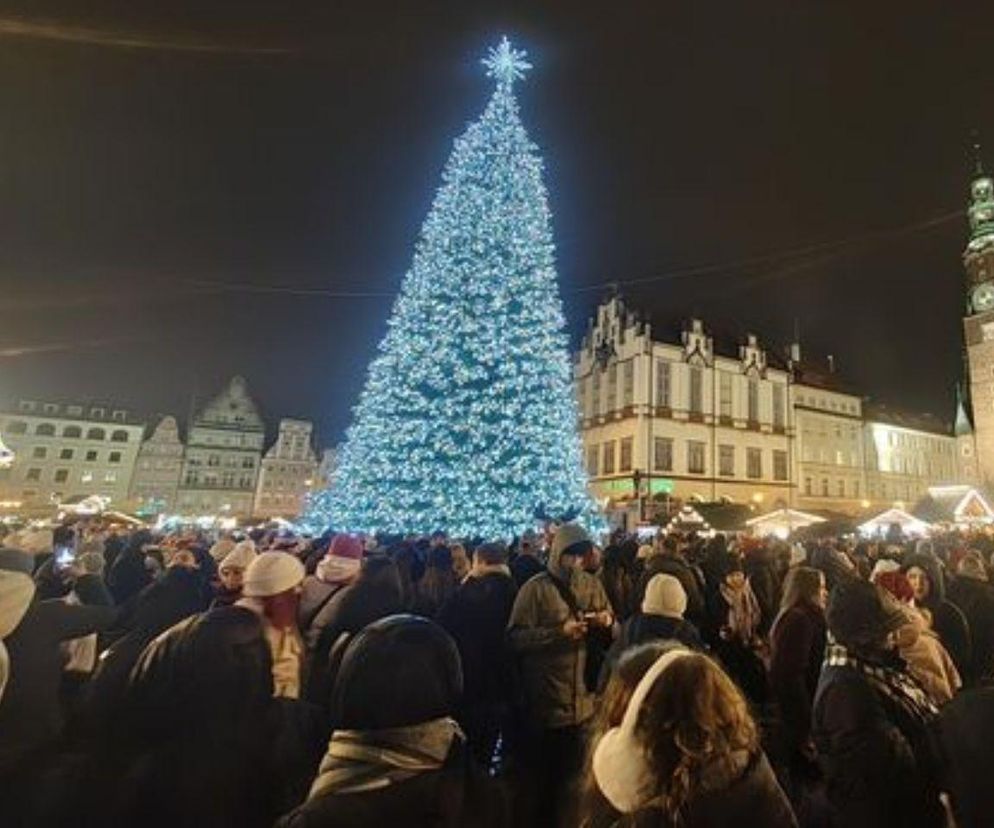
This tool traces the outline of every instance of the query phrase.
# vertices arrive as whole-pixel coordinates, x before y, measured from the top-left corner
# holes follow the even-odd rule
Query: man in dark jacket
[[[933,735],[942,775],[941,786],[949,795],[956,828],[981,828],[990,824],[994,808],[994,788],[990,781],[990,764],[991,746],[994,741],[994,688],[985,687],[966,690],[958,694],[942,708],[939,718],[933,725]]]
[[[535,575],[546,570],[539,558],[537,540],[534,533],[526,532],[519,541],[517,553],[509,563],[510,572],[518,588]]]
[[[467,734],[471,751],[483,767],[489,767],[499,738],[506,733],[510,710],[512,667],[505,643],[505,631],[517,589],[507,567],[507,550],[503,543],[487,543],[477,547],[473,555],[473,564],[468,576],[442,608],[437,620],[455,640],[462,661],[464,689],[459,718]]]
[[[702,578],[686,559],[681,542],[674,535],[664,535],[656,538],[653,554],[647,559],[639,584],[637,603],[641,604],[647,585],[654,575],[662,573],[673,575],[679,581],[687,597],[686,618],[699,629],[705,620],[705,604]]]
[[[920,686],[909,675],[893,648],[891,634],[903,623],[904,613],[889,611],[877,586],[854,578],[837,586],[832,592],[827,613],[828,628],[836,643],[828,645],[814,704],[813,735],[836,824],[848,828],[942,828],[944,821],[927,731],[938,712]]]
[[[949,584],[947,592],[949,600],[962,610],[969,626],[971,641],[971,656],[968,667],[963,673],[964,681],[969,684],[976,683],[985,677],[990,677],[994,671],[994,591],[988,581],[982,560],[977,552],[969,552],[958,561],[956,578]]]

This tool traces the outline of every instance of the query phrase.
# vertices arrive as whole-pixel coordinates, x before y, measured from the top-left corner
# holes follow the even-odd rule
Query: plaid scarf
[[[376,790],[408,779],[420,773],[439,769],[443,766],[454,741],[465,739],[458,724],[448,716],[411,726],[372,731],[338,730],[333,733],[325,756],[322,760],[317,777],[312,785],[308,800],[331,794],[345,794]]]
[[[845,667],[855,670],[865,677],[873,689],[903,710],[915,722],[925,725],[938,715],[938,709],[926,692],[910,674],[886,665],[868,662],[852,654],[847,648],[830,638],[826,646],[824,666]]]

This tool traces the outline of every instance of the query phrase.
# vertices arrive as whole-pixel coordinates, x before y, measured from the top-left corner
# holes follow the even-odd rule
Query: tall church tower
[[[971,183],[968,210],[970,236],[963,256],[967,281],[967,313],[964,322],[976,456],[978,483],[994,483],[994,180],[984,169],[981,159],[979,145],[975,145],[976,158],[974,175]]]

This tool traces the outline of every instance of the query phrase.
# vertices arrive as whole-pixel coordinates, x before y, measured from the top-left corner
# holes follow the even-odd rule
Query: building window
[[[719,475],[725,477],[734,477],[735,473],[735,450],[733,445],[719,445]]]
[[[603,474],[613,474],[615,470],[615,441],[608,441],[603,444]]]
[[[805,480],[804,489],[805,495],[810,496],[813,494],[813,483],[812,478],[806,476]]]
[[[246,469],[250,469],[254,468],[254,459],[250,458],[244,458],[242,462],[242,468]]]
[[[93,474],[90,470],[82,473],[81,478],[81,483],[88,483],[92,482],[93,478]]]
[[[82,429],[78,426],[66,426],[63,430],[62,435],[66,438],[80,438],[82,435]]]
[[[41,468],[29,468],[25,476],[25,481],[39,481],[41,477]]]
[[[54,483],[65,483],[68,479],[68,469],[57,469],[54,474],[53,479]]]
[[[90,450],[86,452],[85,459],[88,462],[95,462],[98,456],[98,452],[95,450]]]
[[[732,375],[727,372],[723,371],[719,373],[719,412],[721,417],[732,418]]]
[[[781,384],[774,383],[772,387],[772,401],[773,409],[772,416],[773,426],[776,428],[783,428],[785,424],[785,405],[784,407],[785,395],[784,388]]]
[[[124,422],[126,419],[126,411],[122,410],[114,410],[112,413],[111,419],[115,421]]]
[[[607,411],[612,412],[617,409],[617,389],[618,371],[622,368],[618,363],[607,367]]]
[[[688,441],[687,446],[687,469],[688,473],[697,474],[704,474],[706,470],[705,453],[705,443],[701,441]]]
[[[39,436],[55,436],[55,425],[48,423],[40,423],[35,430],[35,434]]]
[[[91,440],[104,440],[106,436],[105,430],[101,428],[90,428],[87,432],[86,439]]]
[[[216,467],[220,465],[220,456],[216,454],[212,454],[208,456],[207,467]]]
[[[46,403],[43,407],[45,413],[52,414],[56,414],[58,411],[58,405],[51,403]]]
[[[66,407],[66,412],[68,416],[78,417],[81,416],[83,411],[82,406],[78,405],[70,405]]]
[[[128,442],[128,431],[121,429],[112,432],[111,437],[111,441],[116,442]]]
[[[762,452],[760,448],[750,448],[747,448],[747,476],[751,479],[758,479],[762,478]]]
[[[596,415],[601,413],[601,371],[595,368],[593,372],[592,380],[591,384],[592,388],[592,414]]]
[[[788,461],[787,452],[783,450],[773,450],[773,474],[774,480],[780,481],[784,481],[788,480]]]
[[[701,367],[692,365],[690,369],[689,398],[689,411],[696,414],[703,414],[703,373]]]
[[[838,497],[845,497],[845,481],[841,479],[837,481],[837,493]]]
[[[759,421],[759,381],[751,377],[748,382],[747,406],[748,408],[747,417],[750,422],[755,423]]]
[[[827,497],[829,496],[829,483],[828,479],[824,478],[821,481],[821,492],[822,496]]]
[[[108,463],[119,463],[122,457],[122,453],[119,451],[111,451],[108,456]]]
[[[671,368],[670,363],[661,359],[657,361],[656,386],[656,398],[655,402],[656,406],[667,408],[671,408]]]
[[[620,445],[619,472],[630,472],[632,468],[633,438],[629,437],[621,440]]]
[[[35,446],[32,451],[32,458],[37,459],[45,459],[47,452],[47,448],[40,446]]]
[[[623,406],[629,406],[633,405],[634,397],[634,360],[630,360],[624,364],[622,399]]]
[[[673,443],[672,439],[664,437],[656,437],[654,440],[654,469],[661,471],[672,471],[673,465]]]
[[[25,434],[27,430],[27,423],[23,421],[16,421],[16,420],[9,423],[6,428],[6,432],[9,434]]]
[[[60,452],[60,460],[71,460],[74,455],[74,449],[62,449]]]
[[[595,445],[588,448],[587,453],[587,472],[589,476],[593,477],[598,475],[598,463],[599,447]]]
[[[854,480],[852,483],[852,497],[857,499],[860,495],[860,486],[858,480]]]

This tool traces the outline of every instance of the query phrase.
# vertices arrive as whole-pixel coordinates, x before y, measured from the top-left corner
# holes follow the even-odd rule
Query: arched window
[[[80,438],[82,435],[82,429],[78,426],[66,426],[63,430],[63,437],[70,438]]]
[[[94,427],[89,429],[86,436],[90,440],[104,440],[106,436],[105,430],[101,428]]]
[[[111,437],[111,441],[116,442],[128,442],[128,431],[121,429],[112,432]]]
[[[8,434],[24,434],[27,430],[27,423],[23,421],[11,421],[5,429]]]
[[[36,425],[35,434],[39,436],[55,436],[55,426],[50,423],[43,423]]]

